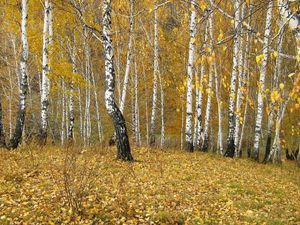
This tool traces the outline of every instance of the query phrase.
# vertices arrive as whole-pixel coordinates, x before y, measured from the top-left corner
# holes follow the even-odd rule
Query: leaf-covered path
[[[300,171],[294,164],[286,162],[281,166],[265,165],[259,164],[243,159],[226,159],[214,155],[199,153],[190,154],[185,152],[169,150],[162,151],[143,148],[134,150],[134,156],[138,161],[131,163],[125,163],[114,160],[116,150],[110,149],[100,150],[96,148],[84,150],[74,149],[64,150],[53,148],[42,150],[33,148],[14,152],[0,151],[1,166],[0,171],[0,224],[175,224],[300,224]]]

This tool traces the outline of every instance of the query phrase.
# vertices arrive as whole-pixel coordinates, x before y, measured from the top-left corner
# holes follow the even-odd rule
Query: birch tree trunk
[[[0,148],[2,148],[6,147],[5,136],[4,132],[3,117],[2,105],[2,101],[1,100],[3,99],[0,99]]]
[[[266,162],[279,163],[281,163],[281,145],[280,134],[281,126],[285,111],[289,100],[287,99],[286,101],[282,103],[278,110],[277,115],[276,122],[275,135],[272,147],[270,153],[267,157]]]
[[[235,31],[234,36],[233,57],[233,65],[231,78],[230,93],[229,101],[228,118],[228,127],[227,148],[225,154],[225,156],[229,157],[233,157],[234,156],[235,148],[234,140],[235,128],[235,107],[236,91],[236,87],[238,72],[238,62],[239,46],[240,48],[239,41],[240,26],[241,4],[241,0],[236,0],[234,4],[235,15],[234,18],[234,29]]]
[[[22,0],[21,5],[22,9],[21,22],[21,31],[22,47],[22,51],[20,63],[20,72],[19,99],[19,106],[17,115],[16,120],[16,125],[14,133],[12,138],[8,146],[10,148],[17,148],[21,140],[25,122],[26,102],[27,93],[28,87],[27,78],[28,76],[27,65],[29,53],[28,40],[27,31],[28,9],[28,0]]]
[[[201,58],[200,77],[200,81],[198,89],[197,87],[198,96],[196,104],[196,115],[197,119],[196,126],[197,124],[196,143],[196,149],[200,149],[202,145],[203,141],[203,137],[202,118],[202,111],[203,91],[203,78],[206,72],[205,67],[205,62],[206,58],[205,54],[202,54]],[[205,50],[207,46],[209,29],[209,24],[208,19],[205,26],[204,42],[203,43],[202,52],[205,52]]]
[[[148,91],[146,82],[146,80],[147,82],[145,69],[144,62],[142,62],[143,72],[143,77],[145,93],[145,103],[146,119],[146,142],[148,146],[149,144],[149,121],[148,104]]]
[[[190,26],[190,30],[189,51],[188,61],[187,72],[187,87],[186,108],[186,117],[185,138],[185,149],[188,151],[192,152],[193,150],[192,124],[193,112],[193,92],[192,88],[193,78],[194,60],[195,54],[195,46],[196,30],[197,26],[196,22],[197,18],[196,11],[196,2],[193,0],[191,2],[191,7]]]
[[[246,51],[244,43],[244,37],[242,36],[241,35],[239,43],[238,64],[238,84],[236,101],[235,118],[234,141],[235,157],[240,157],[240,153],[238,147],[240,136],[241,112],[242,113],[241,109],[242,105],[242,99],[244,86],[245,78],[245,67],[243,66],[245,62],[244,61],[244,52]],[[245,8],[245,4],[243,4],[241,10],[241,16],[240,21],[243,21],[244,19]],[[240,29],[240,33],[242,34],[244,30],[242,26]]]
[[[103,31],[103,42],[105,58],[105,103],[108,114],[110,115],[114,123],[118,151],[117,158],[121,160],[132,161],[133,159],[131,153],[125,120],[121,112],[117,106],[115,102],[114,93],[115,75],[114,66],[114,58],[112,42],[111,33],[111,9],[112,11],[111,4],[111,0],[103,0],[103,15],[102,19]]]
[[[204,128],[204,137],[202,149],[204,152],[208,151],[209,139],[209,128],[211,113],[212,100],[213,90],[213,81],[214,67],[214,63],[212,60],[216,60],[213,58],[215,57],[213,51],[214,47],[213,38],[214,38],[213,31],[213,11],[212,13],[210,9],[208,13],[209,13],[208,21],[209,25],[210,47],[211,52],[209,53],[211,54],[209,57],[211,60],[209,60],[209,76],[207,92],[207,97],[206,114]]]
[[[248,106],[249,106],[248,102],[249,98],[249,92],[250,72],[250,62],[249,57],[250,59],[250,53],[252,37],[251,31],[247,31],[246,42],[246,46],[244,56],[243,71],[244,75],[243,76],[245,80],[244,80],[243,84],[244,90],[242,93],[242,97],[246,98],[245,99],[245,104],[242,121],[242,125],[241,129],[240,136],[238,139],[238,148],[236,151],[240,157],[242,153],[242,146],[244,134],[246,123],[248,111]],[[250,1],[249,12],[248,27],[250,27],[252,22],[252,16],[254,8],[252,1]],[[237,145],[237,142],[234,144]]]
[[[298,15],[292,13],[291,8],[290,10],[289,2],[291,2],[292,1],[284,0],[278,0],[278,3],[280,14],[285,23],[286,22],[288,22],[289,26],[293,32],[294,35],[296,40],[297,54],[300,55],[300,31],[299,27],[300,23],[300,19]]]
[[[156,5],[154,7],[154,67],[153,82],[153,86],[152,105],[151,117],[150,128],[150,138],[149,142],[150,146],[154,146],[155,144],[155,137],[156,119],[157,99],[158,85],[157,83],[158,79],[159,67],[159,54],[158,35],[158,18],[157,11],[158,9]]]
[[[273,130],[274,124],[275,103],[271,103],[270,114],[269,112],[268,122],[267,139],[265,155],[264,162],[266,162],[271,150]],[[276,64],[275,69],[272,86],[271,92],[279,88],[279,80],[281,75],[282,63],[282,56],[278,55],[276,59]],[[279,25],[280,32],[278,38],[277,46],[278,50],[276,51],[281,52],[283,47],[284,29],[283,30],[284,25],[283,21],[281,18]]]
[[[257,62],[262,65],[260,65],[260,76],[258,86],[258,102],[256,118],[254,145],[254,148],[252,154],[252,158],[257,161],[259,160],[259,152],[261,136],[262,128],[262,122],[264,110],[264,100],[265,84],[265,80],[267,71],[267,67],[269,52],[269,45],[271,32],[272,24],[272,23],[273,1],[269,1],[266,19],[266,24],[264,36],[263,53],[263,57],[261,62]]]
[[[159,72],[158,76],[160,84],[161,104],[161,141],[160,145],[162,149],[163,148],[165,143],[165,126],[164,109],[164,95],[163,82],[160,72]]]
[[[129,39],[127,57],[126,63],[125,74],[124,79],[122,92],[120,105],[120,109],[122,113],[123,113],[125,105],[126,96],[128,83],[129,79],[130,69],[132,58],[132,50],[134,34],[134,8],[135,0],[130,0],[130,22]]]
[[[52,28],[51,29],[52,21],[51,14],[52,9],[52,5],[50,1],[49,0],[45,0],[44,11],[44,17],[43,38],[43,42],[42,65],[42,74],[41,97],[41,113],[40,136],[40,143],[42,144],[46,144],[47,138],[48,112],[50,88],[49,74],[50,70],[49,59],[49,53],[50,49],[49,49],[52,37],[51,38]]]
[[[71,79],[69,86],[70,93],[69,100],[69,121],[68,134],[68,138],[71,143],[74,139],[74,125],[75,121],[74,108],[74,79],[72,76]],[[75,74],[77,73],[76,60],[76,50],[75,39],[74,37],[71,55],[72,66],[72,70],[73,74]]]

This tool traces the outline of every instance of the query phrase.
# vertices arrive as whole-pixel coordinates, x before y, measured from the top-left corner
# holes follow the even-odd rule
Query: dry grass
[[[198,153],[191,154],[173,150],[162,151],[143,148],[133,150],[137,162],[127,163],[115,161],[115,149],[59,149],[53,147],[41,150],[34,147],[27,147],[15,152],[0,151],[0,224],[265,224],[300,224],[300,171],[293,163],[285,163],[281,166],[264,165],[245,160],[230,159],[208,154]]]

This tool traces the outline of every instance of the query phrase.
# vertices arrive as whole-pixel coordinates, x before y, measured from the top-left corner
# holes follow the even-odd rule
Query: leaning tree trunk
[[[300,23],[300,17],[296,14],[293,13],[290,8],[289,3],[292,1],[284,0],[278,0],[278,3],[280,14],[286,24],[286,22],[288,23],[291,30],[292,30],[296,40],[297,54],[300,55],[300,31],[299,27]]]
[[[255,130],[254,147],[251,158],[257,161],[259,160],[259,152],[261,136],[262,128],[262,124],[264,109],[264,101],[263,97],[265,90],[265,81],[267,70],[268,56],[270,47],[269,46],[272,23],[273,1],[269,1],[266,19],[266,24],[264,38],[263,51],[262,60],[257,60],[260,65],[260,76],[258,86],[258,101]]]
[[[192,129],[193,107],[193,92],[192,88],[193,76],[194,63],[195,51],[195,45],[196,31],[197,25],[196,2],[193,0],[191,2],[191,7],[190,26],[190,30],[189,51],[188,61],[187,74],[187,86],[186,113],[186,117],[185,138],[185,149],[192,152],[193,150],[193,144]]]
[[[28,44],[27,29],[28,11],[27,4],[28,0],[22,0],[22,14],[21,25],[22,47],[22,51],[20,63],[20,73],[19,100],[19,106],[17,115],[16,120],[16,125],[14,133],[12,139],[11,139],[8,147],[11,148],[17,148],[21,140],[24,127],[25,120],[26,104],[26,100],[28,87],[27,78],[28,75],[27,66],[29,51]]]
[[[50,70],[49,59],[49,46],[51,42],[51,38],[50,34],[53,32],[49,32],[53,29],[51,28],[52,22],[51,14],[52,8],[51,2],[48,1],[50,0],[45,0],[44,18],[43,39],[43,43],[42,64],[42,75],[41,96],[41,114],[40,135],[40,140],[41,144],[45,144],[47,139],[47,131],[48,115],[49,97],[50,87],[49,74]]]
[[[227,144],[227,148],[225,154],[225,156],[229,157],[233,157],[234,156],[235,148],[234,140],[235,128],[235,107],[236,91],[236,87],[238,71],[238,64],[239,42],[240,20],[240,16],[241,10],[240,8],[241,4],[241,0],[236,0],[235,3],[234,8],[235,12],[234,23],[235,32],[234,36],[233,57],[233,65],[231,78],[230,93],[229,105],[228,114],[228,131]]]
[[[2,148],[6,146],[5,140],[4,129],[3,123],[2,118],[3,120],[3,114],[1,100],[0,103],[0,148]]]
[[[114,63],[114,58],[112,42],[111,33],[111,10],[112,12],[111,4],[111,0],[103,0],[103,18],[102,22],[103,24],[103,40],[105,59],[105,103],[108,114],[110,115],[113,121],[115,129],[118,152],[116,157],[121,160],[132,161],[133,159],[131,153],[125,120],[121,112],[115,102],[114,93],[115,78]]]

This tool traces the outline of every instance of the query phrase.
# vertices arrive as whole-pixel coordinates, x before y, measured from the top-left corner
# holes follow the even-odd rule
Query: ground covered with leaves
[[[95,148],[87,149],[72,148],[66,149],[49,148],[45,149],[39,149],[32,147],[11,152],[0,150],[0,224],[300,224],[300,171],[294,164],[285,162],[282,166],[264,165],[242,159],[231,159],[203,153],[189,153],[172,150],[156,150],[144,148],[133,149],[134,156],[137,161],[133,163],[126,163],[115,160],[115,150]]]

